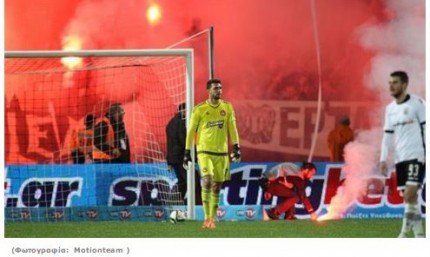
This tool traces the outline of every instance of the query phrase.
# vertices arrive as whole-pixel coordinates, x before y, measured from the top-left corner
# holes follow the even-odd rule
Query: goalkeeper
[[[228,102],[221,100],[222,90],[221,80],[215,79],[210,79],[207,83],[208,100],[196,105],[193,110],[187,133],[184,160],[184,166],[187,170],[189,164],[192,160],[190,154],[193,140],[196,139],[198,162],[202,179],[202,190],[201,194],[204,213],[204,222],[201,228],[207,228],[212,229],[216,227],[214,220],[219,203],[219,195],[221,187],[224,181],[230,180],[229,160],[228,151],[228,133],[233,145],[233,150],[230,156],[234,162],[239,162],[241,157],[239,143],[239,139],[233,106]]]

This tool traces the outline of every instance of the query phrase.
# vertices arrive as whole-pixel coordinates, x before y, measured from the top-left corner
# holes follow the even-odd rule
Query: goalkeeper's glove
[[[230,156],[232,160],[232,162],[240,162],[241,160],[241,155],[240,148],[238,144],[234,144],[233,147],[232,154],[231,152]]]
[[[185,150],[185,152],[183,162],[183,167],[187,170],[188,170],[190,165],[188,164],[191,162],[192,162],[190,151],[191,150]]]

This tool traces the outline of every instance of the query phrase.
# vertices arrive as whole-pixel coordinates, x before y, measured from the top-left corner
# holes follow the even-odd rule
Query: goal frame
[[[52,58],[75,57],[130,57],[134,56],[139,57],[146,57],[181,56],[186,58],[186,124],[189,124],[192,112],[191,110],[194,105],[194,50],[190,48],[183,48],[179,49],[138,49],[116,50],[79,50],[65,51],[61,50],[55,51],[4,51],[4,58]],[[193,161],[187,173],[187,218],[191,220],[195,220],[195,162]],[[194,143],[192,151],[191,149],[192,160],[195,160]]]

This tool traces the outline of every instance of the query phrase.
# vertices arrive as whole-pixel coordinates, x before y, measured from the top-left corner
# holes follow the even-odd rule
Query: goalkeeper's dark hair
[[[399,77],[402,83],[407,83],[409,82],[409,78],[406,72],[404,71],[395,71],[390,74],[391,77]]]
[[[215,83],[220,83],[220,84],[222,83],[220,79],[212,78],[214,79],[209,79],[206,84],[208,90],[209,89],[210,89],[212,84]]]

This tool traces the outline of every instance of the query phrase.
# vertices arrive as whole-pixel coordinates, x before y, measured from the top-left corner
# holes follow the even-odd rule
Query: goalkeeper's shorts
[[[231,175],[229,168],[229,159],[228,155],[213,155],[209,153],[198,153],[198,161],[200,172],[201,177],[207,176],[211,176],[215,182],[222,182],[230,180]]]

